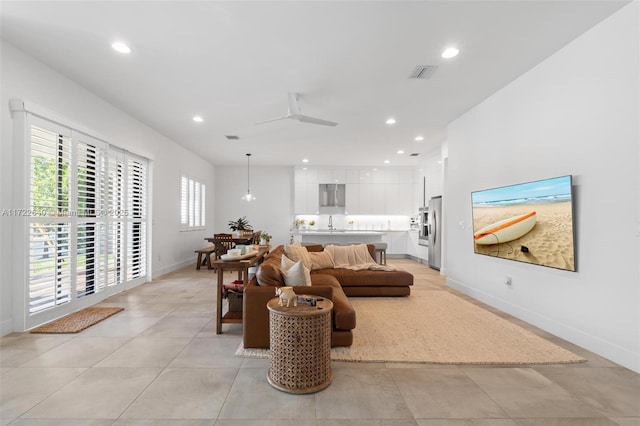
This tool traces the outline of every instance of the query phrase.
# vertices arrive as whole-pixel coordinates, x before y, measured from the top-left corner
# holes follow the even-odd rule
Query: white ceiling
[[[620,8],[629,1],[348,1],[256,1],[187,1],[2,1],[0,9],[2,38],[34,56],[171,139],[217,165],[246,165],[245,153],[252,153],[252,165],[300,165],[303,158],[309,158],[309,165],[381,166],[386,158],[394,165],[415,165],[417,160],[407,154],[431,152],[445,137],[447,124]],[[287,92],[300,92],[301,113],[341,123],[334,128],[286,120],[260,125],[254,123],[287,114]],[[427,81],[407,78],[416,65],[436,65],[440,68]],[[126,57],[109,47],[115,39],[127,42],[133,51]],[[459,48],[460,56],[444,60],[439,53],[451,44]],[[206,121],[197,125],[191,118],[198,113]],[[398,123],[390,127],[383,122],[392,115]],[[225,139],[229,134],[240,136],[239,142]],[[424,135],[424,142],[414,142],[415,135]],[[395,154],[401,148],[406,154]]]

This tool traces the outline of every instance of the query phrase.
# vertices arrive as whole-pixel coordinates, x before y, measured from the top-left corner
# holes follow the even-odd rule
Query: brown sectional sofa
[[[405,271],[387,271],[365,270],[356,271],[338,268],[311,270],[311,286],[294,287],[295,293],[312,295],[331,299],[334,305],[332,323],[332,346],[350,346],[353,341],[352,331],[356,326],[356,313],[347,296],[406,296],[410,294],[410,287],[413,283],[413,276]],[[258,267],[255,277],[245,287],[243,301],[243,343],[245,348],[269,348],[269,315],[266,305],[269,300],[275,297],[275,287],[285,285],[280,271],[281,259],[284,252],[284,246],[280,245],[269,253]],[[306,246],[308,251],[323,251],[322,245]],[[375,246],[370,244],[367,249],[375,260]]]

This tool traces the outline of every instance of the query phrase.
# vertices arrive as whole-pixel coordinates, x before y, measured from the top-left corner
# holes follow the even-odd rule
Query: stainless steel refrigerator
[[[432,197],[429,201],[428,220],[427,219],[428,227],[429,248],[428,251],[428,266],[439,271],[441,266],[442,252],[442,196]]]

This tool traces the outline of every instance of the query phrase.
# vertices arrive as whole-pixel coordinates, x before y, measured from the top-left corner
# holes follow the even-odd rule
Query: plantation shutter
[[[76,149],[76,172],[75,176],[76,184],[76,200],[75,209],[77,218],[76,237],[77,244],[76,251],[76,295],[81,297],[102,291],[106,285],[106,265],[104,237],[106,229],[106,219],[107,213],[105,208],[106,172],[106,144],[84,135],[79,134]]]
[[[71,277],[70,224],[69,217],[63,213],[69,211],[70,203],[71,137],[70,130],[43,120],[35,120],[29,130],[30,138],[30,183],[29,188],[30,210],[28,217],[29,246],[28,269],[29,314],[35,313],[69,302],[71,293]]]
[[[180,184],[181,192],[180,217],[180,222],[183,230],[194,229],[202,229],[205,225],[205,185],[193,179],[183,176],[182,175]]]
[[[127,162],[127,208],[128,218],[127,245],[127,279],[132,280],[146,275],[146,211],[147,163],[145,159],[129,158]]]
[[[185,228],[189,226],[188,214],[189,210],[189,200],[188,189],[189,181],[187,177],[183,176],[181,178],[181,193],[180,216],[180,222],[183,228]]]
[[[27,260],[28,288],[27,315],[36,317],[28,323],[37,324],[38,318],[56,317],[46,312],[58,307],[67,312],[95,302],[93,297],[111,288],[111,295],[122,286],[145,280],[147,272],[147,190],[148,164],[147,160],[111,146],[103,141],[36,116],[30,116],[27,126],[29,165],[29,208],[22,213],[26,218],[28,237],[28,256]]]
[[[123,267],[124,257],[124,230],[125,224],[124,220],[126,207],[124,197],[124,181],[125,167],[124,152],[110,147],[107,165],[107,176],[106,207],[108,211],[106,227],[105,244],[107,275],[107,286],[116,286],[120,284],[124,281]]]

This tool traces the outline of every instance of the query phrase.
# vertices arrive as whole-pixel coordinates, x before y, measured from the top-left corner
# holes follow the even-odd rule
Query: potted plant
[[[315,220],[311,220],[309,223],[310,230],[311,229],[316,229],[316,224]]]
[[[252,226],[249,223],[245,216],[242,217],[236,220],[232,220],[228,222],[229,229],[233,231],[238,235],[240,234],[240,231],[248,231],[252,230]]]
[[[263,231],[260,236],[261,240],[263,243],[263,245],[267,245],[269,244],[272,237],[271,235]]]
[[[296,219],[295,222],[296,228],[299,229],[304,229],[304,228],[306,221],[303,219]]]

